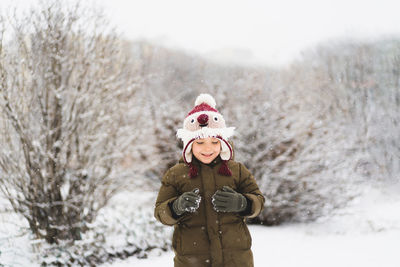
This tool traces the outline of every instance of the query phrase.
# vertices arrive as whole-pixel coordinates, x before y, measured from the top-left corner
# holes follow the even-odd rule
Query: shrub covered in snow
[[[265,208],[261,215],[252,222],[260,222],[268,225],[279,224],[290,221],[307,221],[315,219],[327,212],[343,205],[357,193],[356,191],[347,191],[346,188],[355,182],[351,167],[351,161],[342,161],[341,154],[350,153],[345,150],[352,147],[352,139],[348,140],[343,132],[346,128],[338,123],[324,118],[312,108],[305,108],[304,99],[296,97],[298,91],[281,89],[277,92],[271,92],[278,89],[270,88],[270,92],[252,91],[247,95],[250,105],[239,108],[235,114],[235,119],[238,123],[238,134],[235,141],[238,160],[243,161],[253,173],[260,187],[266,198]],[[349,171],[343,173],[339,172],[344,169]]]
[[[398,157],[400,147],[395,133],[399,132],[400,85],[397,73],[400,53],[400,45],[398,41],[386,40],[381,42],[371,43],[355,43],[351,42],[319,47],[316,51],[306,52],[304,58],[286,71],[281,71],[274,82],[267,83],[269,87],[254,96],[250,95],[251,106],[244,111],[238,111],[239,119],[249,117],[257,122],[247,122],[241,129],[238,141],[239,151],[245,152],[243,159],[254,172],[267,198],[264,212],[258,219],[267,224],[277,224],[287,221],[304,221],[315,219],[344,205],[359,194],[367,181],[398,181],[400,164]]]
[[[154,193],[145,192],[141,191],[139,196],[138,192],[123,192],[115,196],[107,207],[101,210],[93,224],[88,225],[88,229],[85,233],[82,239],[69,244],[50,245],[44,244],[40,250],[42,266],[50,266],[57,265],[59,261],[62,266],[97,266],[101,263],[112,261],[113,259],[134,256],[141,258],[146,257],[149,252],[154,249],[169,250],[171,245],[171,232],[169,228],[165,227],[155,220],[153,213],[153,199],[155,199]]]
[[[115,196],[110,202],[108,206],[102,209],[92,224],[87,225],[87,229],[80,240],[59,241],[58,244],[49,244],[44,240],[35,238],[30,232],[27,225],[24,221],[20,221],[21,217],[10,210],[6,211],[0,208],[0,222],[2,226],[0,230],[0,262],[6,267],[29,266],[98,266],[103,263],[132,256],[144,258],[154,250],[169,250],[171,246],[171,229],[160,224],[153,216],[153,200],[156,193],[143,192],[123,192]]]
[[[364,155],[358,162],[358,168],[368,179],[393,182],[399,180],[400,163],[399,159],[400,149],[398,138],[400,115],[400,39],[387,38],[381,40],[365,42],[348,41],[344,42],[333,42],[329,44],[324,44],[306,53],[305,59],[302,64],[305,72],[310,73],[315,77],[319,76],[321,81],[328,86],[317,85],[316,89],[322,94],[329,92],[332,101],[329,106],[334,111],[338,111],[344,117],[348,119],[349,127],[358,135],[356,147],[363,151]]]
[[[6,31],[0,37],[1,46],[0,53],[0,121],[2,125],[0,129],[0,191],[8,198],[14,210],[24,216],[35,236],[45,239],[50,243],[56,243],[60,240],[79,240],[100,209],[105,205],[110,197],[121,188],[122,184],[115,167],[120,163],[135,137],[136,132],[132,122],[136,113],[125,112],[130,105],[129,100],[134,94],[135,88],[129,54],[125,53],[124,44],[113,31],[109,29],[103,17],[87,8],[66,4],[56,1],[43,1],[43,5],[30,11],[22,17],[18,15],[9,20],[0,18],[0,32]]]
[[[40,261],[42,266],[97,266],[102,263],[111,261],[114,259],[123,259],[132,256],[143,258],[153,249],[160,249],[165,251],[170,249],[170,233],[168,229],[158,224],[153,218],[153,209],[140,209],[134,210],[128,209],[124,206],[113,206],[109,210],[100,215],[94,223],[89,228],[81,240],[76,241],[72,244],[67,244],[51,245],[45,244],[40,250]]]

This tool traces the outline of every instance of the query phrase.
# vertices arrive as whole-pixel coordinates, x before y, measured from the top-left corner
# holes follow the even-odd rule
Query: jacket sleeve
[[[154,214],[155,218],[163,224],[168,225],[172,225],[176,224],[187,216],[183,215],[177,218],[173,214],[169,205],[179,197],[179,193],[174,182],[175,178],[171,173],[169,169],[165,174],[162,180],[160,189],[156,201]]]
[[[251,205],[251,211],[245,217],[252,218],[258,216],[261,212],[264,206],[265,199],[260,190],[253,176],[250,172],[244,165],[240,163],[240,175],[238,189],[239,193],[241,193],[250,201],[249,205]]]

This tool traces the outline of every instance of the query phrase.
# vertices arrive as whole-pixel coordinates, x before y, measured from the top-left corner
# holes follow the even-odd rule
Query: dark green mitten
[[[214,194],[212,198],[212,202],[214,207],[214,210],[218,212],[241,212],[245,210],[246,210],[247,204],[247,199],[241,194],[237,192],[228,186],[223,186],[222,190],[217,190],[215,194]]]
[[[172,207],[174,212],[179,216],[183,214],[185,212],[195,212],[199,207],[199,205],[201,201],[201,197],[199,194],[199,189],[194,189],[193,191],[184,193],[173,202]]]

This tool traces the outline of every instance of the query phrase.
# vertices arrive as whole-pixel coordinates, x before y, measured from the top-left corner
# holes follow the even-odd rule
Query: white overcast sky
[[[373,38],[395,34],[400,35],[400,0],[394,0],[239,0],[93,0],[98,5],[103,6],[112,23],[130,39],[146,39],[170,47],[178,48],[208,56],[223,57],[232,56],[248,62],[260,62],[270,64],[282,64],[293,58],[303,49],[322,41],[333,40],[337,38]],[[24,6],[38,2],[34,0],[0,0],[0,7],[4,7],[8,3],[20,3]]]

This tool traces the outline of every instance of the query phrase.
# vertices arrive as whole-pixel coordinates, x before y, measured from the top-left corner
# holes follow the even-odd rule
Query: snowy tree
[[[186,74],[190,72],[196,73],[196,70],[189,67],[181,62],[188,62],[192,61],[188,56],[143,42],[133,43],[134,50],[134,54],[139,63],[137,69],[140,74],[141,80],[141,89],[138,94],[138,98],[143,109],[141,113],[143,119],[140,123],[143,134],[138,138],[142,141],[136,147],[139,154],[140,154],[141,168],[144,173],[143,177],[148,180],[147,186],[159,188],[159,181],[167,169],[177,163],[180,157],[182,149],[182,144],[176,137],[176,130],[180,127],[186,113],[191,106],[183,102],[183,98],[187,97],[191,90],[187,87],[190,83],[189,78]]]
[[[129,105],[136,88],[129,57],[125,45],[100,13],[77,5],[67,5],[60,1],[50,1],[42,4],[39,9],[33,9],[23,16],[15,15],[11,20],[4,16],[1,21],[0,72],[0,138],[1,142],[0,159],[0,190],[7,197],[15,211],[23,215],[29,223],[31,229],[36,237],[43,238],[50,243],[56,243],[60,240],[78,240],[86,229],[88,224],[94,220],[97,213],[123,185],[116,170],[124,156],[127,148],[136,137],[136,130],[131,122],[135,120],[128,111],[132,110]]]
[[[400,100],[399,72],[400,42],[395,39],[384,39],[379,41],[369,42],[357,42],[353,41],[339,42],[328,45],[322,45],[307,56],[307,61],[313,60],[315,69],[319,69],[330,77],[329,81],[334,90],[330,90],[333,96],[335,109],[347,120],[348,127],[355,132],[358,140],[356,146],[364,155],[358,162],[357,169],[370,179],[378,181],[397,181],[400,168],[400,147],[397,142],[399,129]]]
[[[324,73],[316,72],[306,64],[302,63],[283,70],[276,71],[270,70],[245,70],[242,77],[237,76],[234,85],[235,90],[227,94],[224,112],[228,111],[230,121],[238,128],[234,140],[237,159],[245,164],[252,172],[259,184],[261,191],[266,195],[266,203],[265,208],[259,218],[253,221],[271,225],[279,224],[290,221],[306,221],[313,220],[347,203],[357,192],[352,190],[346,191],[354,181],[352,160],[344,161],[338,155],[353,147],[352,139],[348,140],[346,125],[339,119],[330,116],[333,94],[330,90],[335,88],[329,85]]]

